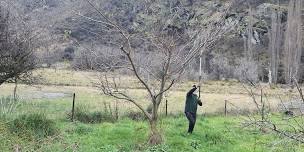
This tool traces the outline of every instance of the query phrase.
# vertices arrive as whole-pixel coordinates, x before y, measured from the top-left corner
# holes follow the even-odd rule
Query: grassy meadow
[[[198,110],[198,118],[194,134],[186,135],[188,121],[183,115],[185,95],[188,90],[195,82],[182,82],[176,85],[167,95],[169,116],[165,116],[165,106],[163,102],[160,109],[161,118],[159,126],[164,134],[164,144],[150,148],[146,143],[148,135],[148,123],[143,119],[134,119],[134,117],[142,117],[135,106],[125,101],[120,101],[104,95],[95,85],[100,81],[97,73],[91,72],[72,71],[60,69],[41,69],[34,72],[37,75],[41,75],[43,79],[40,83],[31,86],[20,84],[17,89],[18,101],[6,98],[13,94],[14,84],[5,84],[0,86],[1,106],[6,108],[1,108],[0,119],[0,151],[80,151],[84,152],[93,151],[157,151],[161,152],[168,151],[229,152],[257,152],[272,151],[276,152],[295,151],[304,151],[304,145],[280,137],[269,130],[263,132],[257,128],[245,127],[241,124],[247,119],[242,113],[255,111],[255,106],[243,85],[235,81],[207,81],[203,83],[202,92],[203,107]],[[263,90],[267,95],[267,100],[276,118],[281,119],[283,115],[278,112],[279,97],[284,101],[294,97],[298,94],[295,89],[284,88],[284,86],[271,87],[266,84],[262,84]],[[146,107],[148,106],[146,92],[133,77],[121,76],[120,81],[127,91]],[[76,93],[76,109],[81,109],[77,114],[75,123],[70,121],[70,115],[73,93]],[[225,100],[229,101],[228,108],[228,117],[223,117]],[[91,123],[83,122],[81,118],[97,120]],[[112,121],[112,113],[116,114],[118,118]],[[40,123],[50,125],[35,126]],[[257,96],[260,90],[254,90]],[[2,104],[6,101],[10,104]]]

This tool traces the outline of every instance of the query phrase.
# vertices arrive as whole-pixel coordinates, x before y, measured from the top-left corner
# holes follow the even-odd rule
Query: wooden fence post
[[[225,100],[225,118],[227,115],[227,100]]]
[[[72,110],[72,115],[71,120],[73,123],[74,118],[74,114],[75,102],[75,92],[73,95],[73,99]]]
[[[168,113],[168,100],[166,98],[166,117]]]

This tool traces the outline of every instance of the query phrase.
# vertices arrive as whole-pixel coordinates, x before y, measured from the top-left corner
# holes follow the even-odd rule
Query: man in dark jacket
[[[198,88],[194,85],[192,89],[188,92],[186,96],[185,113],[186,116],[189,121],[189,126],[188,133],[192,134],[195,124],[196,120],[197,106],[198,105],[202,106],[202,102],[201,101],[195,93],[194,93],[197,89]]]

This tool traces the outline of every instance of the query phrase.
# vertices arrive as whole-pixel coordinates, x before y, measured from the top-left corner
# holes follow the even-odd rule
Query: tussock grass
[[[140,111],[129,111],[125,113],[123,117],[128,118],[135,121],[140,121],[147,120],[147,119],[144,114]]]
[[[10,124],[8,125],[10,132],[22,137],[26,136],[30,140],[35,139],[39,139],[54,135],[56,132],[55,122],[46,118],[47,117],[43,114],[38,113],[35,113],[31,114],[21,115],[12,121],[8,123]]]
[[[116,113],[113,113],[111,107],[109,107],[105,105],[103,111],[98,111],[90,112],[87,106],[83,105],[81,105],[75,108],[74,117],[75,120],[85,123],[95,123],[110,122],[114,123],[113,122],[117,121],[118,118],[119,117],[114,114]],[[72,114],[73,113],[69,112],[67,114],[67,119],[70,120],[72,119]]]
[[[22,101],[20,98],[16,98],[15,100],[12,96],[2,96],[4,97],[0,97],[0,117],[2,117],[6,115],[11,114],[21,105]]]

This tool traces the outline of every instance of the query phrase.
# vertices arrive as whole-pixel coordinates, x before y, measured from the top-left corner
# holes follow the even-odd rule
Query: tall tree
[[[253,60],[253,43],[254,39],[253,34],[253,25],[254,23],[253,18],[254,20],[253,14],[254,14],[252,6],[250,4],[248,12],[249,13],[248,20],[248,25],[246,31],[247,35],[247,39],[245,39],[245,54],[247,59],[249,60]]]
[[[302,15],[303,1],[301,0],[290,0],[288,10],[287,27],[285,35],[284,59],[284,67],[285,79],[286,83],[291,84],[294,77],[298,82],[299,78],[299,67],[301,60],[303,42],[302,41],[303,37],[302,22]]]
[[[278,80],[278,73],[280,61],[280,55],[282,43],[283,30],[282,23],[282,13],[280,10],[276,9],[275,8],[272,12],[271,17],[271,29],[267,30],[269,31],[269,41],[270,39],[269,46],[269,54],[270,58],[269,77],[269,83],[271,83],[276,84]]]

